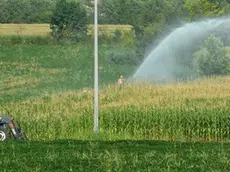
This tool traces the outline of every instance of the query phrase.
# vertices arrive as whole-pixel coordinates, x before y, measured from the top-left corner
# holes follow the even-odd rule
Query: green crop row
[[[132,104],[130,99],[130,104],[126,104],[123,98],[118,96],[127,95],[132,91],[131,87],[127,86],[124,90],[117,90],[113,88],[107,89],[108,92],[104,91],[100,97],[101,106],[99,116],[100,133],[104,135],[108,139],[112,140],[116,138],[123,139],[148,140],[169,140],[192,141],[222,141],[230,139],[230,109],[225,99],[213,99],[201,100],[209,103],[200,105],[200,99],[191,100],[189,104],[187,99],[181,97],[181,102],[174,103],[169,101],[170,94],[165,101],[168,101],[168,105],[158,104],[155,102],[143,104],[140,103]],[[93,106],[92,102],[93,98],[91,92],[87,93],[74,92],[67,95],[61,95],[53,97],[45,97],[41,100],[33,100],[16,103],[12,103],[1,105],[3,113],[10,112],[21,124],[28,135],[33,140],[44,140],[67,139],[90,139],[93,132],[94,119],[93,112]],[[157,88],[160,95],[164,95],[165,88]],[[134,86],[133,90],[143,89],[142,86]],[[156,99],[161,99],[156,96]],[[109,101],[108,97],[112,98]],[[152,97],[145,97],[149,99]],[[214,105],[219,104],[219,106]]]

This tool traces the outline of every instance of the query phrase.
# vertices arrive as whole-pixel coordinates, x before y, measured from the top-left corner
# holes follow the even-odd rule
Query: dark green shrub
[[[226,75],[229,71],[230,59],[227,55],[227,52],[225,48],[223,43],[220,38],[215,36],[216,35],[211,34],[208,38],[209,39],[205,40],[203,47],[201,47],[198,51],[194,53],[194,59],[193,64],[194,68],[198,75],[208,76],[213,75]]]
[[[85,37],[85,36],[87,32],[87,18],[86,11],[81,7],[79,3],[73,2],[74,1],[69,2],[65,0],[59,0],[56,5],[55,9],[52,16],[51,17],[51,25],[52,33],[53,37],[57,39],[58,40],[63,39],[75,41],[78,41]]]
[[[23,43],[23,38],[20,36],[11,36],[9,41],[10,41],[11,46],[12,45],[21,44]]]
[[[120,40],[122,36],[122,34],[120,30],[116,29],[113,34],[113,40],[116,41],[120,41]]]
[[[134,50],[128,49],[114,48],[110,50],[107,53],[108,60],[110,64],[118,64],[123,65],[127,64],[131,65],[135,65],[139,64],[139,61],[136,54]]]
[[[25,36],[15,35],[11,35],[9,36],[0,36],[0,45],[13,45],[30,44],[39,44],[41,45],[54,44],[55,42],[52,37],[53,36],[47,35],[49,36]]]

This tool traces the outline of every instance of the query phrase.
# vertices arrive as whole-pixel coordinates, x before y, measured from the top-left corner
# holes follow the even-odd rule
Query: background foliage
[[[198,74],[201,75],[209,76],[212,75],[224,75],[228,74],[229,71],[230,59],[227,55],[227,51],[225,48],[223,43],[220,38],[215,36],[216,35],[210,35],[205,41],[203,46],[198,51],[194,53],[194,67]]]
[[[196,21],[204,18],[222,16],[229,14],[230,10],[230,0],[101,0],[99,3],[99,24],[122,25],[128,25],[132,26],[133,34],[129,31],[125,33],[121,33],[121,30],[114,31],[112,36],[107,34],[104,29],[104,33],[100,34],[99,43],[104,44],[112,44],[116,46],[108,52],[108,60],[111,63],[137,65],[143,61],[147,53],[162,40],[162,37],[171,32],[173,28],[177,27],[188,21]],[[0,23],[50,23],[53,36],[58,40],[62,39],[79,41],[79,39],[93,43],[92,34],[86,36],[87,24],[93,24],[93,12],[94,4],[92,0],[2,0],[0,3]],[[192,54],[197,50],[199,45],[189,45],[186,51],[181,51],[178,55],[177,60],[187,64],[188,70],[192,70],[191,62],[193,58]],[[230,45],[230,40],[229,31],[227,28],[216,31],[216,35],[219,36],[224,43],[224,45]],[[118,49],[118,53],[114,51]]]
[[[65,39],[69,40],[78,41],[84,37],[87,33],[87,21],[86,12],[84,8],[81,8],[80,4],[75,2],[69,2],[65,0],[59,0],[56,5],[52,15],[50,25],[51,23],[52,34],[55,38],[59,40],[61,39]]]

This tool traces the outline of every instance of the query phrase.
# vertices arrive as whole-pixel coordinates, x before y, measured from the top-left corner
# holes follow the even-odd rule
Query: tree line
[[[136,35],[139,41],[140,46],[146,47],[148,45],[154,40],[161,36],[162,31],[166,32],[170,32],[170,29],[180,25],[184,22],[193,21],[208,17],[213,17],[227,15],[230,13],[230,0],[99,0],[99,24],[129,24],[133,26]],[[0,23],[50,23],[54,19],[53,15],[59,13],[55,12],[57,5],[61,0],[0,0]],[[78,10],[83,12],[74,12],[79,21],[84,21],[82,27],[85,28],[84,23],[88,24],[92,24],[94,19],[93,14],[94,0],[65,0],[66,2],[74,4],[74,3],[79,4]],[[66,6],[66,15],[70,12]],[[60,33],[55,33],[55,35],[60,35]],[[73,17],[69,16],[72,20]]]
[[[230,0],[99,0],[99,24],[129,24],[133,26],[135,33],[138,38],[144,39],[146,45],[162,33],[163,30],[166,31],[174,27],[179,25],[183,22],[194,21],[207,17],[214,17],[230,14]],[[0,0],[0,23],[49,23],[54,19],[53,15],[60,14],[55,11],[58,3],[62,0]],[[75,4],[79,4],[79,8],[74,10],[83,11],[79,13],[74,11],[74,15],[81,21],[86,20],[82,23],[92,24],[94,19],[93,14],[94,0],[64,0],[69,3]],[[72,11],[66,7],[66,14]],[[72,20],[73,17],[69,16]]]
[[[158,22],[160,21],[169,24],[182,19],[189,21],[193,21],[205,17],[211,17],[224,15],[230,13],[230,0],[100,0],[99,3],[99,23],[104,24],[120,24],[143,25],[148,25],[149,23]],[[60,0],[0,0],[0,23],[49,23],[54,9],[56,4]],[[88,17],[88,22],[91,23],[93,22],[93,0],[66,0],[69,2],[73,2],[80,3],[81,7],[85,9]]]
[[[191,22],[206,18],[224,16],[230,14],[230,0],[99,0],[99,24],[128,24],[133,26],[136,39],[133,47],[129,47],[129,49],[115,51],[114,46],[112,51],[108,53],[110,57],[110,62],[118,63],[122,62],[122,64],[126,63],[137,64],[143,60],[145,52],[149,45],[154,46],[162,36],[172,31],[170,30],[184,23],[182,22]],[[87,24],[93,24],[93,15],[94,1],[90,0],[0,0],[0,23],[50,23],[53,37],[58,40],[63,39],[78,41],[85,37],[87,30]],[[194,59],[193,67],[197,69],[197,73],[206,75],[218,73],[219,74],[226,74],[230,68],[228,67],[230,63],[226,55],[222,41],[212,35],[198,52],[190,56],[188,60]],[[212,68],[207,72],[207,66],[203,65],[210,62],[210,58],[212,58]],[[215,49],[215,45],[219,46],[215,52],[219,52],[217,54],[210,52]],[[207,48],[210,44],[214,46],[211,49]],[[221,54],[221,60],[219,60],[218,54]],[[212,73],[214,66],[216,72]],[[218,61],[219,67],[215,67]],[[119,37],[119,33],[115,34]]]

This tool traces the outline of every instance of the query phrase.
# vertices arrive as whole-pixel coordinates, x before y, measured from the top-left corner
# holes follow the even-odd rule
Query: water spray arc
[[[155,78],[170,79],[174,77],[175,72],[181,73],[185,72],[186,67],[182,62],[177,59],[178,56],[186,56],[186,52],[190,47],[188,46],[197,44],[205,34],[209,33],[219,27],[223,24],[230,24],[230,18],[220,18],[218,19],[211,19],[203,21],[190,23],[186,24],[181,27],[176,29],[167,36],[145,59],[134,75],[133,77],[135,80],[144,79],[150,80]],[[182,61],[187,58],[181,57]]]

